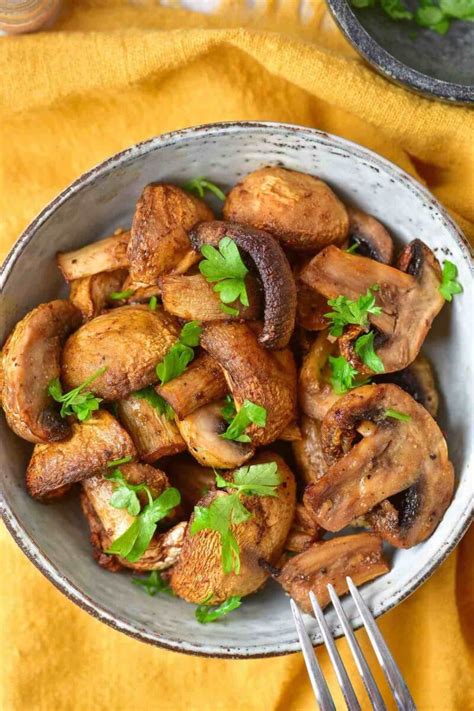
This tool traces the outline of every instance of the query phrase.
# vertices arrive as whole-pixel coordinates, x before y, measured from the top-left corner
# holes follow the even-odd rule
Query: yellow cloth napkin
[[[89,167],[132,143],[174,128],[215,121],[245,119],[285,121],[313,126],[347,137],[381,153],[427,184],[468,234],[474,238],[473,176],[474,156],[474,118],[467,108],[437,104],[395,86],[374,73],[347,44],[333,24],[321,0],[307,0],[302,3],[257,0],[252,11],[244,3],[225,1],[215,14],[203,15],[149,1],[139,2],[78,0],[68,3],[51,32],[0,40],[0,259],[29,221],[54,195]],[[248,661],[208,660],[171,653],[132,640],[95,621],[55,590],[19,551],[5,530],[1,529],[2,571],[0,705],[1,711],[128,711],[139,709],[172,711],[301,711],[315,708],[301,655]],[[470,671],[474,641],[472,581],[474,537],[471,532],[435,575],[414,595],[379,621],[381,628],[422,711],[464,711],[474,707],[474,693]],[[340,709],[345,708],[324,650],[317,651]],[[343,641],[339,646],[361,698],[366,698]],[[359,632],[359,641],[372,660],[366,638]]]

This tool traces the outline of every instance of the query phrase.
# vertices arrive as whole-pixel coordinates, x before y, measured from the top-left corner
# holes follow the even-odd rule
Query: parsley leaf
[[[207,190],[214,194],[218,199],[224,201],[225,199],[225,195],[221,189],[215,184],[208,180],[204,177],[197,177],[187,182],[183,187],[186,191],[191,192],[195,192],[201,198],[203,198],[205,194],[205,190]]]
[[[266,424],[267,413],[266,409],[246,399],[243,404],[230,423],[226,431],[220,436],[225,439],[241,442],[251,442],[251,438],[243,432],[252,422],[259,427],[264,427]]]
[[[185,371],[188,365],[194,358],[194,352],[193,348],[199,345],[200,335],[202,330],[198,322],[193,321],[185,324],[180,333],[179,339],[170,349],[166,354],[164,358],[156,367],[156,373],[162,385],[179,376]]]
[[[209,282],[216,282],[213,290],[218,293],[224,305],[230,304],[238,299],[245,306],[249,306],[248,296],[245,284],[245,278],[248,273],[248,269],[243,262],[238,248],[234,241],[228,237],[223,237],[219,243],[219,251],[210,245],[203,245],[200,250],[204,258],[199,264],[200,271]]]
[[[411,416],[405,413],[392,409],[386,409],[384,412],[384,416],[406,422],[410,421],[412,419]]]
[[[225,405],[221,409],[221,414],[224,419],[230,424],[234,418],[237,412],[235,407],[235,403],[233,398],[229,393],[225,399]]]
[[[358,249],[359,248],[359,244],[355,242],[351,245],[351,246],[346,249],[345,252],[351,254],[355,253]]]
[[[238,493],[249,495],[272,496],[277,496],[276,489],[281,482],[281,479],[276,462],[271,462],[262,464],[246,466],[237,469],[234,473],[233,481],[228,481],[216,472],[216,484],[220,488],[236,489]]]
[[[368,325],[368,314],[379,315],[382,311],[381,307],[376,306],[375,297],[372,292],[379,289],[379,285],[374,285],[367,290],[366,294],[361,296],[355,301],[341,295],[334,299],[327,300],[328,305],[334,310],[323,315],[332,323],[330,329],[330,335],[337,337],[341,336],[346,325],[353,324],[365,327]]]
[[[148,305],[150,310],[155,311],[157,307],[157,298],[154,294],[150,299]]]
[[[174,418],[175,414],[174,410],[164,398],[157,393],[153,386],[149,386],[133,393],[134,396],[140,399],[145,399],[157,410],[160,415],[165,415],[168,420],[172,420]]]
[[[380,4],[385,13],[390,17],[395,20],[409,20],[413,19],[413,13],[409,11],[403,3],[399,0],[380,0]]]
[[[226,304],[221,303],[220,305],[220,309],[222,312],[232,316],[238,316],[239,314],[239,310],[235,308],[227,306]]]
[[[370,330],[370,332],[359,337],[355,342],[355,351],[365,365],[371,369],[375,373],[383,373],[385,369],[382,361],[375,352],[374,347],[374,332]]]
[[[164,580],[160,574],[154,569],[147,578],[132,576],[132,583],[142,588],[148,595],[153,596],[157,593],[165,593],[174,595],[168,582]]]
[[[237,608],[241,605],[241,596],[232,596],[216,607],[212,608],[205,604],[202,604],[195,609],[195,616],[198,622],[202,624],[213,622],[221,618]]]
[[[329,356],[329,361],[331,370],[331,374],[329,381],[333,389],[336,394],[344,394],[349,390],[366,384],[371,381],[367,378],[356,383],[354,380],[359,374],[358,369],[353,368],[349,362],[342,356],[337,357]]]
[[[448,16],[463,20],[474,21],[474,4],[473,0],[440,0],[439,4],[442,11]]]
[[[120,300],[128,298],[134,294],[134,289],[126,289],[128,290],[120,291],[115,291],[111,292],[108,294],[108,298],[112,300]]]
[[[107,463],[107,467],[110,468],[115,468],[123,464],[126,464],[132,461],[132,456],[129,455],[122,458],[121,459],[113,460]]]
[[[106,372],[107,366],[99,369],[82,383],[82,384],[66,393],[62,393],[62,387],[59,378],[56,378],[49,383],[48,388],[48,393],[52,396],[55,401],[61,403],[60,416],[64,418],[73,414],[81,421],[85,421],[89,419],[94,411],[98,410],[103,398],[95,397],[92,392],[83,390],[92,382]]]
[[[451,303],[453,295],[462,293],[463,289],[462,285],[457,280],[458,271],[456,265],[448,260],[445,260],[442,271],[442,282],[439,288],[439,290],[445,300]]]
[[[426,4],[423,6],[418,8],[415,14],[415,19],[418,25],[422,27],[426,27],[442,35],[446,33],[450,26],[450,21],[445,16],[439,6],[432,4]]]

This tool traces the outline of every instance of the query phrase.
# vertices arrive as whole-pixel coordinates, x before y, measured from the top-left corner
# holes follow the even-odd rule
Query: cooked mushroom
[[[336,355],[337,345],[328,339],[326,331],[318,335],[304,359],[300,371],[298,383],[298,397],[300,406],[304,414],[314,419],[322,420],[325,415],[340,396],[334,392],[329,382],[330,371],[329,364],[329,356]]]
[[[327,468],[326,463],[324,459],[321,440],[321,423],[308,417],[302,416],[300,426],[302,436],[301,440],[293,442],[292,446],[295,459],[303,481],[307,484],[317,481],[326,474]]]
[[[86,323],[67,340],[62,355],[62,380],[67,389],[77,387],[101,368],[106,367],[105,373],[93,381],[87,388],[95,394],[108,400],[116,400],[156,382],[157,378],[155,371],[156,364],[161,361],[169,349],[177,340],[179,329],[178,322],[159,307],[154,311],[145,306],[135,305],[119,307]]]
[[[4,346],[1,365],[3,385],[2,404],[9,427],[20,437],[34,443],[48,442],[63,439],[70,433],[70,427],[66,420],[61,418],[57,407],[48,392],[48,384],[60,375],[60,361],[62,345],[69,333],[81,324],[81,314],[69,301],[56,300],[41,305],[29,312],[15,327]]]
[[[239,300],[228,305],[238,310],[237,316],[231,316],[223,311],[219,295],[213,289],[213,285],[206,280],[201,274],[187,275],[169,274],[161,277],[160,284],[162,291],[162,299],[164,308],[170,313],[185,320],[196,320],[202,322],[218,320],[228,320],[233,318],[254,319],[259,317],[261,309],[261,301],[260,290],[254,277],[248,273],[245,281],[249,303],[248,307],[243,306]]]
[[[29,493],[34,498],[43,499],[60,487],[80,481],[97,474],[106,469],[108,463],[124,457],[134,457],[136,453],[132,440],[115,418],[106,411],[100,409],[89,419],[83,422],[73,422],[71,426],[72,434],[66,441],[35,445],[26,473],[26,482]]]
[[[103,272],[73,280],[70,285],[70,300],[81,312],[84,320],[91,320],[100,314],[109,303],[109,295],[120,290],[127,276],[127,271],[123,269],[113,271]]]
[[[199,259],[191,247],[187,233],[198,222],[214,219],[213,213],[204,202],[176,186],[165,184],[149,184],[143,191],[137,203],[131,230],[131,237],[128,248],[128,256],[130,264],[130,277],[137,286],[145,286],[157,283],[160,276],[170,271],[183,273]]]
[[[194,458],[187,454],[183,454],[172,458],[167,462],[166,466],[168,478],[172,486],[176,487],[179,491],[181,495],[181,502],[186,512],[190,515],[197,504],[209,491],[215,489],[215,471],[210,467],[201,466]]]
[[[391,264],[393,259],[394,246],[391,236],[384,226],[374,217],[356,208],[348,207],[347,209],[349,217],[349,237],[352,244],[357,245],[357,254],[385,264]]]
[[[253,446],[249,444],[225,439],[220,436],[226,431],[228,424],[222,415],[222,409],[225,405],[225,401],[221,400],[201,407],[182,419],[176,421],[179,431],[193,457],[204,466],[220,468],[233,468],[241,465],[253,456],[255,450]]]
[[[171,572],[171,587],[175,593],[189,602],[200,603],[212,596],[212,604],[217,604],[234,595],[245,596],[259,589],[268,577],[268,572],[259,564],[262,559],[271,565],[278,561],[282,553],[294,515],[295,505],[295,481],[291,470],[279,456],[271,452],[265,452],[250,463],[252,464],[276,461],[282,481],[278,487],[276,496],[241,496],[242,503],[252,513],[252,517],[232,528],[240,550],[240,574],[230,573],[224,574],[221,563],[221,542],[219,533],[209,530],[203,530],[191,536],[188,528],[179,560]],[[220,491],[208,493],[200,502],[199,506],[209,506],[215,497],[228,495]],[[193,515],[190,520],[190,526],[194,519]]]
[[[117,402],[117,414],[125,429],[129,432],[136,447],[140,459],[145,462],[152,463],[165,456],[172,455],[186,450],[186,446],[173,419],[169,419],[166,414],[160,414],[156,408],[146,399],[133,393]]]
[[[305,503],[315,511],[315,518],[322,527],[330,531],[338,531],[360,516],[373,511],[367,517],[379,535],[400,547],[410,547],[426,539],[436,528],[452,498],[454,478],[452,465],[448,458],[446,442],[439,428],[429,413],[409,395],[392,383],[364,386],[343,396],[326,415],[322,427],[322,446],[329,470],[320,480],[310,485],[305,492]],[[375,508],[387,499],[392,505],[390,517],[380,515],[380,509]]]
[[[302,435],[301,430],[297,422],[295,421],[286,426],[282,433],[280,434],[279,439],[284,441],[291,442],[296,442],[302,440]]]
[[[230,222],[214,221],[200,224],[190,232],[190,240],[198,252],[204,243],[217,247],[223,237],[230,237],[243,252],[251,258],[258,272],[264,293],[264,327],[259,337],[260,343],[271,349],[283,348],[287,345],[294,329],[296,309],[296,288],[290,265],[281,247],[268,233]]]
[[[224,369],[237,409],[247,400],[265,408],[267,415],[265,427],[249,426],[245,432],[251,437],[253,446],[268,444],[279,438],[285,429],[296,417],[296,368],[290,351],[270,352],[260,345],[255,334],[247,324],[234,322],[218,322],[204,325],[200,343]]]
[[[114,271],[119,269],[128,268],[127,248],[130,237],[130,232],[119,229],[111,236],[96,242],[87,245],[75,251],[64,253],[58,253],[57,258],[58,265],[65,279],[71,281],[103,272]]]
[[[294,553],[300,553],[306,549],[322,537],[323,531],[314,519],[312,512],[302,503],[297,503],[295,511],[295,515],[288,537],[285,543],[285,550]]]
[[[206,353],[202,353],[189,365],[183,374],[156,388],[157,392],[170,404],[179,419],[182,419],[201,407],[224,397],[228,391],[228,387],[222,369],[214,358]]]
[[[328,298],[334,298],[341,294],[355,300],[376,284],[380,287],[377,293],[377,302],[383,309],[383,314],[370,316],[369,320],[376,330],[375,342],[377,355],[381,358],[386,372],[398,371],[410,364],[416,357],[435,317],[444,305],[444,299],[439,291],[441,272],[439,264],[430,249],[419,240],[415,240],[404,248],[398,260],[396,268],[360,256],[349,254],[331,245],[315,256],[301,276],[302,280]],[[351,343],[359,336],[360,330],[356,327],[343,339],[345,354],[361,373],[368,371],[351,348]]]
[[[407,392],[418,402],[426,408],[432,417],[436,418],[438,412],[439,402],[439,397],[432,367],[428,359],[420,353],[414,361],[406,368],[398,372],[376,376],[376,382],[391,382],[397,385]]]
[[[347,237],[349,222],[346,208],[326,183],[319,179],[304,173],[277,167],[267,167],[251,173],[228,193],[224,207],[225,219],[243,223],[265,230],[276,236],[284,246],[296,250],[317,251],[329,244],[342,244]]]
[[[327,585],[332,584],[338,596],[345,594],[348,590],[346,576],[351,577],[354,583],[358,586],[388,572],[390,568],[383,556],[381,539],[369,533],[362,533],[354,535],[347,535],[325,541],[315,543],[301,553],[289,559],[276,578],[283,588],[295,601],[303,611],[312,614],[309,592],[313,592],[322,608],[328,605],[330,601]]]

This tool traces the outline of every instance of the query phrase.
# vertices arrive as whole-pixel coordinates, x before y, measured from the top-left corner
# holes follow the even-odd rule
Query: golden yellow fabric
[[[168,130],[208,122],[238,119],[287,121],[317,127],[351,139],[376,150],[425,182],[446,206],[469,236],[474,237],[473,170],[474,162],[474,117],[467,109],[432,102],[394,86],[372,72],[341,37],[320,0],[305,0],[301,18],[295,0],[257,2],[252,12],[241,2],[224,1],[216,15],[203,15],[153,2],[71,0],[50,32],[0,40],[0,254],[2,258],[27,223],[59,191],[90,166],[130,144]],[[245,661],[208,660],[184,656],[143,645],[98,623],[56,591],[21,554],[5,530],[1,530],[2,570],[0,705],[2,711],[127,711],[134,709],[169,711],[308,711],[314,703],[301,656]],[[465,711],[474,707],[474,691],[470,673],[474,640],[472,580],[474,536],[471,532],[435,575],[414,595],[379,622],[422,711]],[[344,708],[325,651],[318,652],[340,708]],[[338,643],[361,696],[365,698],[344,643]],[[368,652],[365,635],[358,633],[363,647]]]

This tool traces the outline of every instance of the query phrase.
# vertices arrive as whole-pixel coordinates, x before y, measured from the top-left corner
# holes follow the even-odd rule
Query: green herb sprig
[[[162,577],[156,570],[152,570],[147,578],[144,577],[132,576],[132,583],[136,585],[146,592],[149,596],[153,596],[158,593],[164,593],[172,595],[174,594],[168,582],[162,578]]]
[[[197,621],[202,624],[214,622],[220,619],[234,610],[241,606],[241,596],[232,596],[216,607],[211,607],[204,603],[198,606],[195,611],[195,616]]]
[[[194,348],[199,345],[202,329],[200,325],[197,321],[192,321],[185,324],[180,333],[178,341],[172,346],[163,359],[156,367],[156,373],[162,385],[177,377],[183,373],[189,364],[194,358]]]
[[[201,252],[204,258],[199,264],[200,271],[208,282],[215,283],[213,290],[218,293],[222,303],[221,307],[224,312],[233,315],[238,315],[238,310],[227,305],[239,299],[242,305],[249,306],[248,294],[246,289],[245,280],[248,270],[242,259],[238,247],[230,237],[224,237],[220,240],[218,250],[212,246],[204,244],[201,248]]]
[[[327,303],[333,310],[323,315],[332,323],[329,332],[331,336],[338,337],[342,335],[345,326],[353,324],[358,325],[364,328],[368,326],[368,318],[369,314],[376,315],[383,313],[381,307],[377,306],[373,292],[379,289],[379,285],[374,285],[367,290],[366,294],[361,296],[356,300],[351,300],[341,294],[334,299],[330,299]]]
[[[331,372],[329,379],[331,385],[334,392],[339,395],[343,394],[354,388],[370,383],[369,377],[356,382],[355,379],[360,375],[358,370],[355,368],[342,356],[334,357],[329,355],[329,361]]]
[[[246,443],[251,442],[250,436],[245,434],[245,430],[250,424],[254,424],[259,427],[266,427],[267,412],[265,408],[254,403],[246,399],[237,413],[233,402],[233,415],[229,422],[228,418],[231,411],[231,405],[227,402],[221,411],[224,417],[229,423],[227,430],[220,436],[224,439]]]
[[[151,311],[155,311],[157,308],[158,301],[156,296],[154,295],[150,297],[148,304],[148,306]]]
[[[462,285],[457,280],[458,271],[456,265],[447,259],[444,263],[442,271],[442,282],[439,288],[439,290],[445,300],[451,302],[454,295],[462,293],[463,289]]]
[[[197,177],[185,183],[183,187],[186,191],[196,193],[200,198],[204,198],[206,189],[212,193],[221,201],[225,201],[225,194],[216,184],[203,177]]]
[[[241,467],[235,471],[232,480],[226,480],[220,474],[216,472],[216,483],[218,488],[234,489],[240,494],[266,496],[276,497],[277,493],[277,488],[281,481],[276,462]]]
[[[133,295],[135,291],[134,289],[126,289],[128,290],[118,291],[109,292],[108,297],[111,300],[121,300],[126,299]]]
[[[419,5],[414,12],[410,11],[401,0],[378,0],[381,8],[393,21],[413,21],[420,27],[427,28],[443,36],[447,33],[453,20],[474,21],[474,0],[441,0],[437,3],[432,0],[419,0]],[[351,0],[351,5],[359,9],[375,7],[377,0]]]
[[[389,409],[391,408],[384,410],[384,416],[387,417],[399,420],[404,422],[408,422],[412,419],[410,415],[396,410],[394,409]]]
[[[371,369],[375,373],[383,373],[385,369],[382,361],[376,353],[374,349],[374,331],[369,331],[368,333],[361,336],[355,341],[354,348],[355,351],[365,365]]]
[[[63,393],[60,379],[56,378],[51,381],[48,386],[48,392],[56,402],[61,403],[60,416],[64,418],[70,415],[75,415],[79,421],[85,421],[89,419],[94,411],[98,410],[102,398],[97,397],[91,392],[84,389],[107,371],[107,367],[105,366],[96,371],[80,385],[66,393]]]
[[[164,415],[169,420],[173,420],[175,416],[175,413],[173,409],[165,399],[157,393],[153,386],[149,386],[133,393],[134,396],[140,399],[144,399],[150,403],[158,412],[160,415]]]

